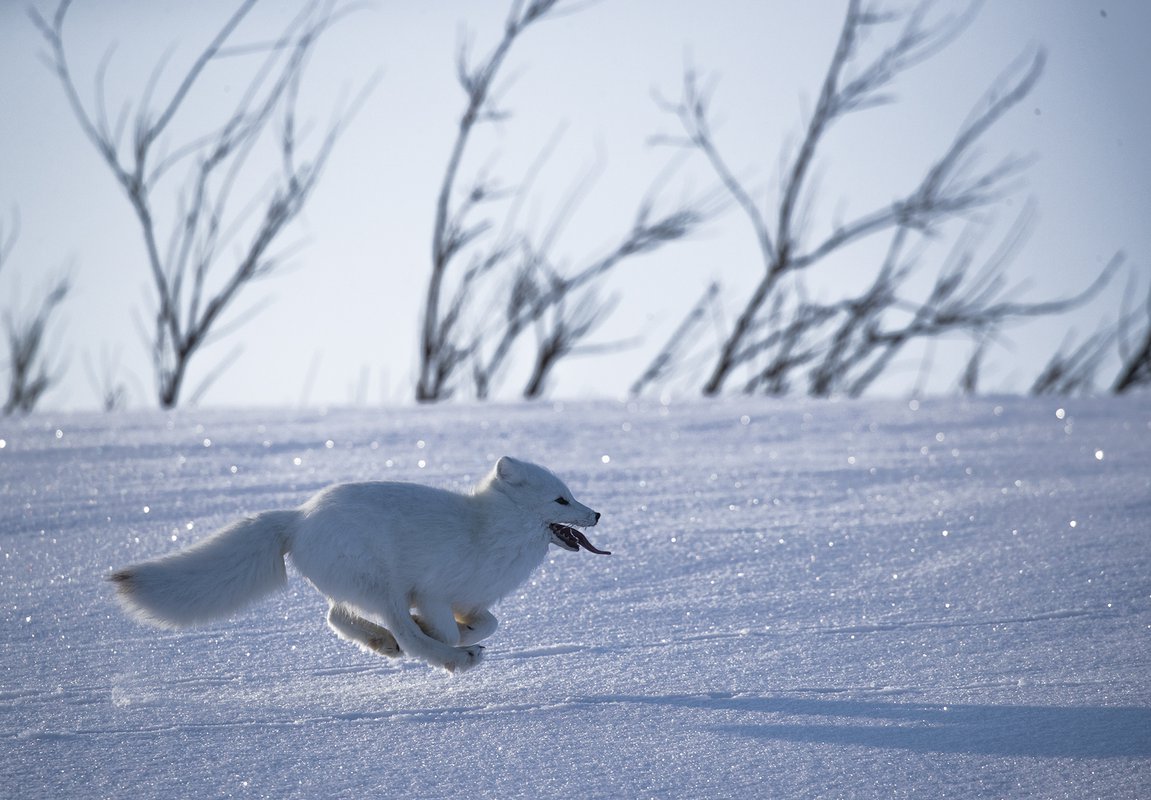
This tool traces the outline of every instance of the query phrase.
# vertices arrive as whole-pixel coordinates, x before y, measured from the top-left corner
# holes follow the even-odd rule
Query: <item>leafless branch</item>
[[[76,87],[67,58],[65,23],[71,0],[62,0],[50,20],[32,11],[32,18],[49,48],[48,62],[59,79],[77,121],[119,183],[135,213],[144,242],[156,307],[151,339],[158,398],[164,408],[178,404],[189,365],[246,285],[273,273],[280,263],[270,249],[305,206],[340,134],[365,97],[362,93],[339,115],[307,156],[302,155],[295,108],[301,75],[321,35],[355,6],[332,0],[308,2],[272,44],[234,47],[229,44],[258,0],[243,0],[181,74],[170,94],[154,103],[168,57],[155,66],[133,111],[122,112],[120,120],[131,118],[132,137],[126,150],[122,142],[123,121],[110,127],[104,93],[105,60],[98,71],[95,110],[90,114]],[[242,55],[261,56],[231,113],[221,125],[166,153],[162,142],[183,110],[190,92],[218,60]],[[237,212],[232,207],[232,195],[254,152],[266,138],[276,139],[282,166],[261,194]],[[166,247],[161,248],[163,221],[156,216],[164,195],[174,196],[178,212],[168,230]],[[221,252],[226,244],[236,255]],[[278,137],[272,132],[279,120]]]
[[[892,101],[891,86],[900,75],[945,49],[969,26],[978,4],[966,4],[958,14],[938,17],[929,1],[904,12],[880,12],[858,0],[850,1],[815,103],[795,150],[785,157],[778,201],[773,205],[759,203],[719,152],[710,123],[711,86],[704,86],[694,68],[686,70],[679,102],[658,102],[678,120],[683,135],[656,140],[700,153],[750,224],[759,249],[762,272],[724,338],[702,391],[709,396],[721,391],[738,368],[752,372],[744,390],[776,394],[789,389],[793,373],[806,368],[809,392],[818,396],[862,391],[878,376],[906,341],[955,329],[982,330],[1009,317],[1056,313],[1067,304],[996,304],[1004,288],[998,266],[975,278],[945,267],[925,307],[908,310],[895,293],[919,257],[912,254],[916,239],[936,234],[947,221],[989,207],[1006,196],[1027,161],[1012,157],[984,169],[977,166],[976,148],[990,129],[1033,90],[1043,71],[1045,56],[1041,50],[1019,58],[982,97],[941,155],[927,168],[918,183],[887,206],[875,208],[836,226],[829,234],[811,244],[803,220],[819,190],[812,178],[826,134],[842,117]],[[792,299],[784,280],[824,263],[833,255],[877,234],[888,236],[888,252],[871,286],[858,297],[828,305],[813,304],[798,294]],[[899,308],[913,317],[909,327],[894,329],[882,319],[887,310]],[[887,32],[888,40],[877,52],[860,44],[870,31]]]
[[[717,301],[719,293],[719,284],[713,281],[706,289],[700,299],[676,328],[663,347],[641,375],[630,387],[629,394],[633,396],[639,396],[650,386],[655,384],[675,369],[683,351],[691,340],[691,336],[694,330],[705,318],[708,311]]]
[[[89,352],[83,365],[91,388],[99,396],[102,410],[109,412],[119,411],[126,406],[128,394],[127,386],[117,377],[120,369],[120,348],[110,351],[105,348],[100,351],[98,372],[94,359]]]
[[[71,281],[66,275],[53,280],[43,295],[27,311],[9,307],[0,312],[7,341],[7,389],[6,398],[0,412],[4,415],[31,412],[48,389],[59,380],[57,371],[48,365],[47,338],[53,318],[70,291]],[[15,245],[19,230],[19,214],[14,210],[8,232],[0,223],[0,273],[2,273]]]
[[[916,339],[933,338],[950,332],[963,331],[987,332],[1026,318],[1059,314],[1084,304],[1097,295],[1112,278],[1122,263],[1123,255],[1118,253],[1099,276],[1082,291],[1072,296],[1042,302],[1020,302],[1007,299],[1011,292],[1004,287],[1003,277],[993,258],[974,276],[969,268],[972,253],[961,250],[953,260],[953,266],[940,273],[926,301],[916,305],[910,321],[901,326],[890,328],[878,327],[868,333],[866,354],[875,353],[873,360],[855,377],[851,379],[846,392],[850,397],[857,397],[863,393],[904,345]]]
[[[540,320],[536,356],[533,368],[523,392],[524,399],[537,398],[543,394],[549,377],[557,363],[566,356],[579,351],[581,342],[602,323],[618,301],[618,296],[602,303],[594,289],[590,289],[578,296],[573,304],[569,304],[563,296],[551,306],[547,320]],[[603,352],[604,346],[594,348],[594,352]]]
[[[448,381],[470,354],[470,349],[458,345],[452,328],[458,317],[446,318],[441,313],[445,279],[459,252],[489,230],[489,223],[466,224],[468,213],[490,195],[490,188],[480,181],[467,192],[461,205],[453,209],[452,204],[460,167],[474,128],[480,121],[488,121],[504,116],[490,103],[493,83],[515,41],[534,23],[545,19],[557,4],[556,0],[532,0],[525,6],[523,0],[512,2],[501,40],[485,58],[473,63],[467,44],[461,44],[457,56],[457,78],[467,98],[437,197],[433,229],[431,270],[424,302],[419,373],[416,391],[417,399],[424,402],[444,399],[452,393]]]
[[[519,207],[554,146],[554,137],[532,164],[520,186],[509,190],[482,174],[460,189],[460,171],[474,131],[479,124],[510,116],[494,99],[494,86],[514,44],[534,23],[576,10],[587,4],[514,0],[498,43],[484,58],[476,59],[468,46],[461,46],[457,55],[457,78],[467,98],[437,197],[433,230],[431,268],[423,307],[417,399],[426,402],[448,399],[458,388],[463,365],[469,364],[476,397],[488,398],[521,337],[533,327],[539,330],[536,368],[524,392],[535,397],[558,361],[583,349],[581,342],[603,317],[590,314],[592,286],[625,261],[687,236],[714,211],[706,199],[690,200],[657,212],[655,198],[666,176],[659,178],[639,207],[630,229],[602,256],[562,270],[552,252],[561,233],[586,195],[597,172],[592,170],[572,188],[556,208],[542,235],[533,236],[515,223]],[[477,323],[474,318],[482,297],[491,310]],[[510,205],[503,214],[494,204],[510,198]]]
[[[1103,328],[1076,347],[1071,347],[1072,337],[1070,333],[1031,384],[1029,393],[1033,395],[1069,395],[1090,393],[1095,387],[1097,371],[1105,352],[1114,342],[1116,333],[1114,328]]]
[[[990,342],[990,337],[984,334],[977,342],[960,375],[958,388],[960,393],[965,396],[974,396],[978,394],[984,359]]]
[[[1122,320],[1130,319],[1128,315],[1122,315],[1120,327],[1117,335],[1121,344],[1120,354],[1122,361],[1120,371],[1111,387],[1114,394],[1122,394],[1140,387],[1151,385],[1151,291],[1150,289],[1144,309],[1145,315],[1139,331],[1134,338],[1136,343],[1132,346],[1125,330],[1127,326]]]

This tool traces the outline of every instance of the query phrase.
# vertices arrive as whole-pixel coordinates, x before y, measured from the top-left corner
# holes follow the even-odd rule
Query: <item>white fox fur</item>
[[[489,608],[521,584],[544,559],[549,543],[557,542],[549,524],[595,526],[600,514],[576,501],[558,477],[541,467],[504,456],[469,496],[415,484],[388,482],[338,484],[321,491],[295,510],[265,512],[235,523],[181,552],[124,568],[111,575],[125,610],[143,622],[169,627],[182,627],[229,615],[286,583],[284,556],[330,601],[328,623],[338,635],[374,652],[395,657],[404,653],[456,672],[478,664],[484,648],[474,643],[490,635],[498,625]]]

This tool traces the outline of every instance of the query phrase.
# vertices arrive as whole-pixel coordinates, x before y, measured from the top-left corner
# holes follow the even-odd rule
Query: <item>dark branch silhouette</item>
[[[32,412],[44,393],[59,381],[59,373],[48,365],[47,338],[53,318],[70,291],[71,283],[67,277],[63,276],[52,281],[47,289],[34,305],[25,310],[7,307],[0,312],[6,337],[7,393],[1,410],[4,415]],[[19,215],[14,211],[8,231],[0,223],[0,274],[11,255],[19,234]]]
[[[958,383],[958,390],[961,395],[971,397],[979,394],[984,359],[991,339],[989,335],[983,335],[978,340],[960,375]]]
[[[978,147],[989,130],[1029,95],[1042,74],[1046,56],[1041,49],[1018,59],[982,97],[942,152],[911,187],[895,191],[896,200],[841,223],[823,237],[812,236],[804,222],[819,193],[812,176],[828,131],[849,114],[892,102],[891,86],[898,76],[949,46],[974,17],[975,4],[968,5],[960,14],[931,19],[929,2],[905,12],[882,13],[851,0],[816,102],[795,150],[785,154],[782,182],[776,202],[764,204],[729,165],[717,146],[711,124],[711,89],[692,68],[685,72],[680,99],[660,104],[678,120],[682,133],[655,140],[700,154],[749,223],[760,251],[760,276],[722,340],[701,391],[712,396],[727,387],[737,370],[748,374],[743,391],[776,395],[790,391],[802,374],[809,394],[858,396],[868,389],[910,342],[956,332],[982,339],[1013,320],[1065,311],[1093,297],[1114,273],[1114,263],[1080,295],[1043,302],[1021,302],[1010,298],[1004,270],[1025,236],[1026,220],[1018,221],[995,254],[977,271],[972,232],[961,237],[924,299],[906,297],[906,280],[924,262],[924,242],[940,238],[955,219],[972,220],[1010,194],[1027,161],[1012,156],[989,166],[978,166]],[[887,237],[887,251],[869,287],[857,296],[833,303],[813,303],[804,296],[802,277],[863,240],[878,236]],[[874,55],[861,54],[860,40],[885,35],[889,42]]]
[[[1140,326],[1133,336],[1127,329],[1127,321],[1135,315],[1121,315],[1121,321],[1115,335],[1120,348],[1121,368],[1112,386],[1112,393],[1123,394],[1136,388],[1151,385],[1151,291],[1150,289],[1143,309],[1144,315]]]
[[[457,76],[467,98],[437,197],[433,230],[431,268],[423,306],[416,398],[422,402],[445,400],[460,388],[460,375],[468,365],[477,398],[487,398],[504,370],[515,347],[528,330],[537,329],[537,355],[523,394],[536,397],[561,358],[587,351],[581,343],[606,316],[606,309],[593,310],[593,285],[625,261],[687,236],[713,212],[705,201],[683,203],[666,211],[655,211],[655,189],[642,201],[629,230],[602,256],[561,272],[551,251],[555,240],[588,188],[584,182],[558,207],[551,228],[538,238],[516,228],[516,211],[551,150],[548,145],[518,188],[507,189],[482,172],[462,191],[459,173],[477,124],[510,118],[493,96],[493,86],[513,45],[536,23],[578,10],[579,6],[551,0],[518,0],[512,4],[499,42],[487,56],[477,60],[462,46],[457,61]],[[476,320],[480,298],[487,299],[484,319]],[[495,205],[510,198],[510,208],[498,209]]]
[[[121,410],[126,406],[128,398],[128,390],[126,385],[118,376],[120,368],[120,348],[112,350],[103,347],[100,352],[98,369],[94,358],[89,354],[84,363],[85,371],[90,386],[99,397],[102,410],[112,412]]]
[[[62,0],[50,19],[31,11],[32,18],[49,47],[48,62],[58,77],[75,118],[122,188],[139,222],[156,304],[151,342],[159,405],[167,408],[179,404],[191,359],[217,334],[221,319],[248,285],[275,272],[285,258],[273,248],[304,207],[320,177],[338,137],[364,95],[353,101],[332,123],[308,155],[302,153],[295,101],[305,66],[321,35],[353,7],[330,2],[309,2],[273,42],[256,45],[230,45],[231,40],[258,0],[244,0],[193,60],[166,98],[155,99],[167,63],[161,61],[154,69],[133,110],[129,105],[115,126],[110,125],[104,90],[105,59],[98,71],[94,110],[90,111],[77,90],[67,57],[64,26],[72,0]],[[261,59],[238,95],[240,99],[223,124],[170,150],[166,144],[193,88],[221,59],[255,55]],[[241,176],[262,141],[275,141],[281,166],[259,195],[238,209],[233,196]],[[176,216],[165,226],[161,209],[175,202]]]
[[[707,313],[714,308],[719,295],[719,284],[713,281],[705,290],[701,297],[673,332],[664,346],[637,380],[630,387],[629,392],[633,397],[643,393],[648,387],[657,383],[676,370],[695,330],[706,317]]]
[[[1105,353],[1115,341],[1116,331],[1112,328],[1104,328],[1074,348],[1071,344],[1073,338],[1069,335],[1033,381],[1029,393],[1033,395],[1063,395],[1090,394],[1095,390],[1097,372]]]

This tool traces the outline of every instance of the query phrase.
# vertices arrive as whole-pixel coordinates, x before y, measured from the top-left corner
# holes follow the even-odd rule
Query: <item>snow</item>
[[[873,400],[853,403],[760,400],[459,406],[372,411],[202,411],[48,415],[0,422],[0,599],[4,629],[0,662],[0,796],[9,797],[640,797],[1147,797],[1151,783],[1151,406],[1146,398]],[[370,656],[330,634],[323,621],[326,604],[297,574],[285,592],[227,621],[179,633],[143,628],[121,615],[102,576],[114,567],[181,547],[244,513],[295,505],[327,483],[367,479],[412,480],[464,490],[505,453],[548,464],[605,519],[588,536],[613,556],[553,550],[534,578],[495,610],[501,621],[479,668],[457,677],[415,662]]]

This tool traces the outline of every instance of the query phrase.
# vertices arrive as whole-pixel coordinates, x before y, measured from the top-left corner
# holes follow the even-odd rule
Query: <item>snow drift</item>
[[[4,624],[0,662],[0,795],[15,797],[461,797],[1140,797],[1151,783],[1151,409],[1145,397],[1094,400],[996,399],[840,403],[748,400],[663,405],[650,402],[464,406],[322,413],[235,411],[36,416],[0,427],[0,591]],[[611,559],[554,549],[530,582],[496,609],[501,622],[480,668],[455,678],[413,662],[371,656],[327,632],[321,598],[290,571],[286,588],[229,620],[192,631],[155,631],[122,615],[104,578],[113,568],[177,550],[244,515],[294,506],[326,483],[369,479],[412,480],[462,491],[503,453],[545,463],[604,515],[595,537]]]

